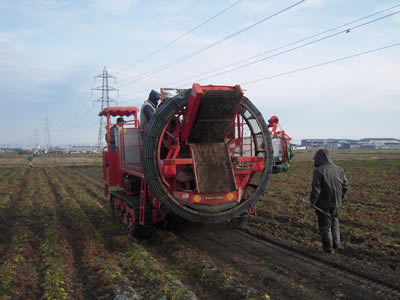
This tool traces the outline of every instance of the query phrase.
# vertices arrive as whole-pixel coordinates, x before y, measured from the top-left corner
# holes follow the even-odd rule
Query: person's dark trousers
[[[338,215],[338,209],[334,208],[330,209],[324,209],[330,216],[330,217],[324,214],[317,211],[318,220],[318,224],[324,251],[327,252],[332,252],[333,248],[337,248],[340,243],[340,231]]]

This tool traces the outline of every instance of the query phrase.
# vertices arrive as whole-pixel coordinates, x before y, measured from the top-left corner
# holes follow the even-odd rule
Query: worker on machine
[[[120,118],[117,118],[117,123],[113,125],[110,129],[110,151],[112,152],[116,151],[116,138],[117,132],[119,133],[122,128],[122,126],[125,121],[122,117],[118,117]],[[105,138],[108,143],[108,136],[106,133]]]
[[[319,149],[314,156],[315,167],[313,175],[312,190],[310,197],[311,207],[316,209],[316,211],[318,218],[318,223],[323,249],[327,253],[334,253],[334,249],[338,248],[340,244],[340,232],[338,214],[348,188],[348,181],[342,168],[334,164],[331,159],[327,149]]]
[[[149,95],[148,100],[145,101],[141,108],[140,113],[140,128],[141,136],[143,137],[146,125],[147,125],[155,112],[157,108],[157,105],[160,99],[160,95],[157,91],[152,90]]]

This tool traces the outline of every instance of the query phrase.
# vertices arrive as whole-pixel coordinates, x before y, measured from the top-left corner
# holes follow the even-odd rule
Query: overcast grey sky
[[[105,66],[116,78],[120,96],[116,99],[120,105],[140,107],[151,89],[182,86],[190,87],[192,83],[223,85],[241,84],[247,96],[252,100],[267,119],[272,115],[279,116],[283,127],[296,142],[304,138],[328,138],[399,137],[400,93],[400,45],[317,67],[280,76],[274,76],[375,49],[400,43],[400,6],[288,47],[281,47],[400,4],[396,1],[374,0],[308,0],[289,10],[231,37],[235,33],[300,1],[297,0],[223,0],[219,1],[203,0],[172,1],[162,0],[89,0],[85,1],[69,0],[0,0],[0,79],[2,116],[1,120],[0,144],[46,144],[46,117],[50,124],[50,136],[52,144],[88,144],[97,142],[99,104],[93,101],[101,96],[90,92],[92,88],[100,85],[101,81],[94,82],[94,76],[100,74]],[[226,68],[222,67],[257,55],[257,57]],[[184,57],[185,59],[164,69],[160,67]],[[184,34],[209,19],[210,20],[190,33]],[[380,17],[385,17],[369,24],[363,24]],[[192,56],[199,48],[205,51]],[[285,53],[280,53],[299,46],[303,46]],[[360,25],[346,33],[342,31]],[[208,78],[223,71],[229,72]],[[203,74],[214,69],[220,70]]]

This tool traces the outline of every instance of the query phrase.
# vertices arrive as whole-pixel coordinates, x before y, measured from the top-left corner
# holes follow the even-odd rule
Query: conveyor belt
[[[227,132],[231,126],[242,97],[240,89],[230,90],[232,91],[222,90],[204,90],[203,95],[194,124],[191,130],[189,138],[189,143],[219,143],[223,142]]]
[[[234,191],[236,187],[232,164],[227,147],[225,143],[214,143],[212,144],[190,144],[197,185],[197,189],[199,193],[218,193]]]

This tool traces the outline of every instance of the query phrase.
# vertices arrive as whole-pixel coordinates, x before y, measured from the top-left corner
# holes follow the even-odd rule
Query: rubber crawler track
[[[110,200],[111,208],[113,213],[115,217],[119,219],[120,223],[124,226],[126,230],[136,237],[147,237],[152,234],[153,229],[151,225],[151,210],[152,212],[151,206],[147,203],[145,211],[145,221],[144,225],[139,225],[140,211],[140,198],[136,196],[129,196],[124,193],[125,192],[117,191],[111,193]],[[135,224],[133,228],[129,229],[127,227],[122,220],[122,219],[115,215],[114,196],[125,201],[131,209],[133,209],[135,213]]]
[[[269,239],[264,236],[261,238],[245,230],[239,229],[234,230],[234,231],[254,241],[294,257],[302,261],[320,268],[326,269],[340,275],[344,278],[363,285],[374,291],[378,290],[384,293],[385,299],[400,299],[400,288],[389,283],[383,281],[355,271],[340,265],[336,264],[333,262],[328,262],[313,256],[309,255],[289,246],[274,240]]]
[[[236,217],[245,212],[252,206],[263,193],[266,187],[272,171],[273,162],[272,157],[273,152],[271,138],[265,121],[262,115],[249,99],[243,97],[241,107],[251,113],[253,117],[257,122],[260,129],[265,139],[263,143],[265,148],[264,170],[259,184],[250,198],[230,209],[213,213],[200,211],[190,208],[182,203],[171,194],[168,191],[161,178],[158,163],[158,143],[164,127],[168,124],[175,114],[184,108],[187,104],[191,89],[185,92],[176,96],[170,100],[157,111],[146,128],[142,151],[142,163],[144,176],[154,194],[168,210],[184,218],[193,222],[210,223],[218,223],[225,222]]]

